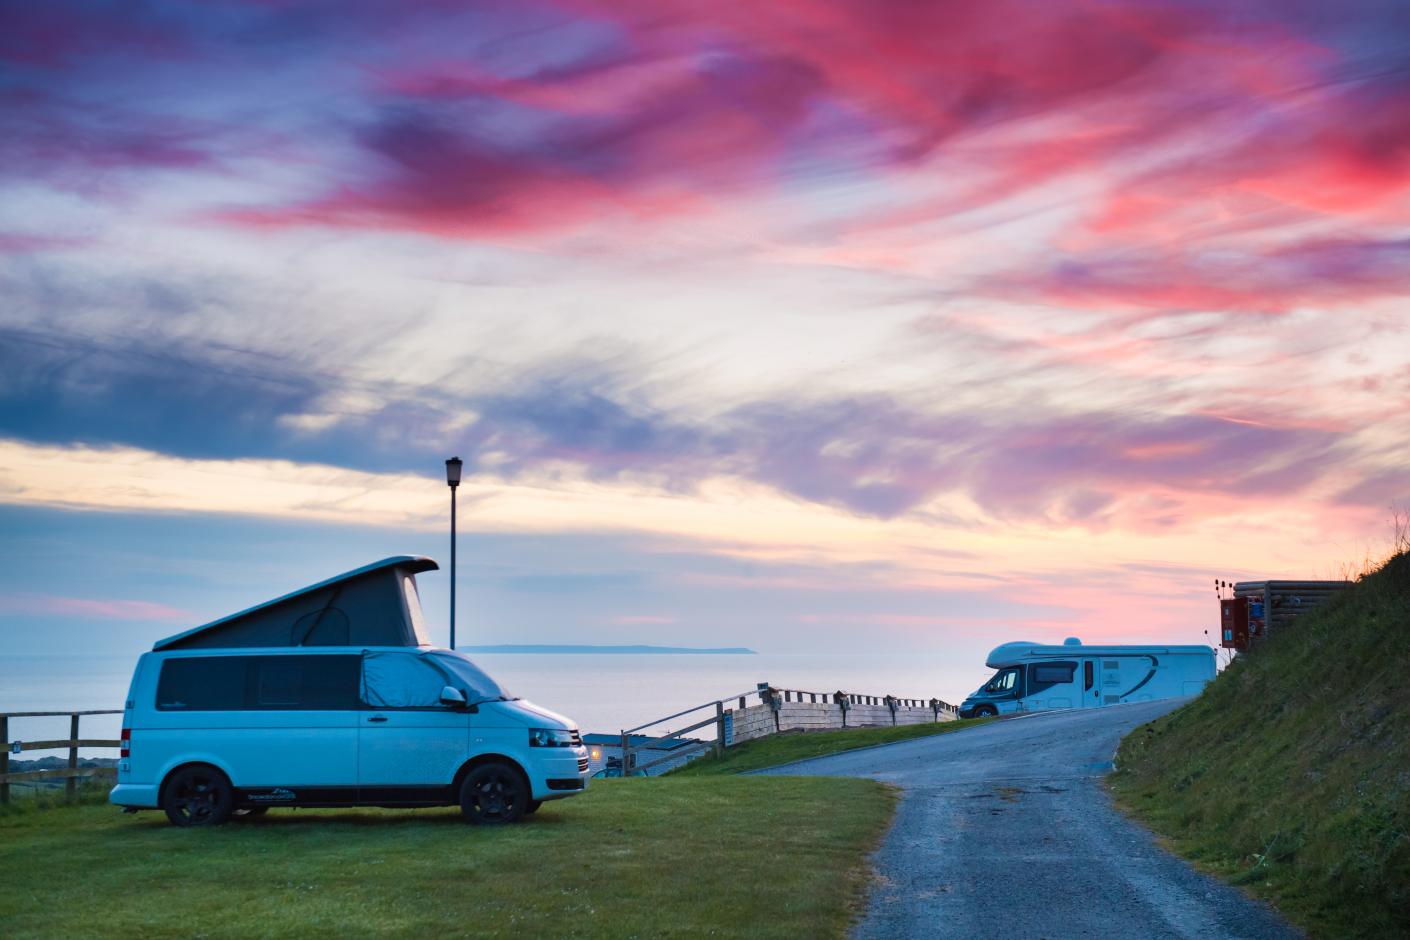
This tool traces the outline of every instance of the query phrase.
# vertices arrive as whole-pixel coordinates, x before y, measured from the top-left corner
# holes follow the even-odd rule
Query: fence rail
[[[121,748],[121,741],[105,739],[87,739],[80,737],[80,721],[83,716],[122,714],[121,710],[84,710],[78,711],[0,713],[0,785],[0,804],[10,803],[10,784],[64,778],[66,795],[71,798],[74,794],[78,780],[108,773],[108,768],[78,767],[78,749],[83,748]],[[10,719],[42,718],[46,717],[70,717],[70,736],[65,739],[30,741],[10,740]],[[67,766],[62,768],[9,772],[11,754],[39,750],[57,750],[68,748]]]
[[[740,741],[786,730],[804,730],[804,723],[785,727],[780,715],[786,705],[821,705],[828,712],[837,707],[838,725],[831,725],[831,719],[804,720],[807,727],[848,727],[848,714],[855,709],[876,715],[875,709],[885,709],[892,725],[898,723],[898,712],[909,711],[905,723],[928,720],[947,721],[958,717],[957,707],[939,699],[904,698],[888,695],[869,695],[843,691],[821,692],[771,687],[768,683],[759,683],[754,690],[724,697],[621,731],[621,766],[623,775],[641,774],[662,764],[678,762],[690,752],[711,748],[719,755],[744,731],[736,722],[766,706],[772,710],[773,718],[760,727],[756,718],[751,721],[752,727]],[[684,734],[715,725],[715,741],[693,740],[645,763],[636,764],[633,751],[662,750],[659,743],[680,739]],[[712,708],[715,713],[686,726],[657,736],[652,744],[632,746],[631,735]],[[747,699],[757,695],[760,704],[750,707]],[[916,711],[930,711],[931,719],[916,715]]]

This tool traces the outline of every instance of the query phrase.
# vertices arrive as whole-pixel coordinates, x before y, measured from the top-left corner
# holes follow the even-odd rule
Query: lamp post
[[[450,597],[450,634],[449,647],[455,650],[456,575],[456,493],[461,477],[463,461],[457,456],[446,460],[446,479],[451,491],[451,532]]]

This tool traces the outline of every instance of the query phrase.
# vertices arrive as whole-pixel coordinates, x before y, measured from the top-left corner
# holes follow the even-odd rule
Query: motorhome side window
[[[1041,691],[1054,685],[1070,683],[1078,665],[1074,662],[1036,663],[1030,666],[1030,693]]]
[[[173,658],[163,663],[157,689],[157,708],[161,710],[211,711],[216,710],[341,710],[358,708],[359,657],[354,655],[327,656],[236,656]]]

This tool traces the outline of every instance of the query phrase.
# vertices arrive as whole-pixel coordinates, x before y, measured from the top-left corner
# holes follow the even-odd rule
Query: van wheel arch
[[[158,806],[164,811],[170,822],[179,827],[216,826],[229,821],[235,807],[236,791],[228,773],[217,765],[202,761],[189,761],[173,768],[163,779],[158,791]],[[177,787],[173,797],[172,787]]]
[[[520,762],[508,756],[500,754],[481,754],[469,760],[459,768],[451,783],[450,792],[452,799],[457,799],[465,777],[474,769],[487,763],[503,763],[513,768],[521,777],[532,801],[532,786],[528,776]]]
[[[157,799],[158,807],[162,806],[166,795],[167,788],[171,780],[182,771],[192,768],[208,768],[222,774],[234,790],[234,785],[229,773],[223,767],[208,761],[197,760],[184,762],[173,766],[164,776],[158,790]]]

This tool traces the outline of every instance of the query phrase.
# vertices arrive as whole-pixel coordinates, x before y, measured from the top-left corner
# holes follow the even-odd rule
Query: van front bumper
[[[583,747],[564,749],[552,749],[561,753],[538,756],[530,772],[533,799],[540,801],[568,797],[584,791],[591,773],[588,764],[587,749]]]
[[[127,783],[119,783],[110,791],[109,802],[120,806],[138,808],[158,808],[158,785],[142,785]]]

